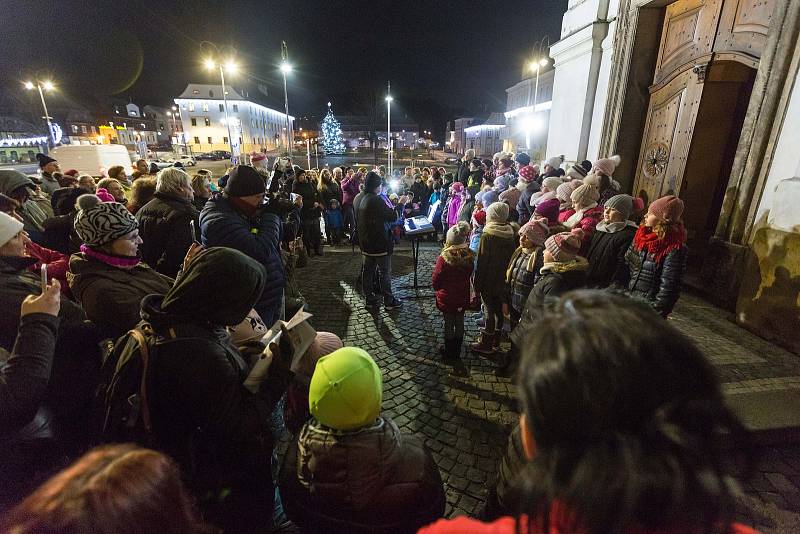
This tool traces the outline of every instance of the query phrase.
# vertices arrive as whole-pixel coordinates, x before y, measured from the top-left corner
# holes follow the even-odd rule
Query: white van
[[[86,173],[96,177],[105,176],[109,168],[118,165],[124,166],[126,174],[130,176],[133,170],[128,150],[124,145],[62,145],[53,149],[50,156],[57,160],[63,172],[74,168],[81,173]]]

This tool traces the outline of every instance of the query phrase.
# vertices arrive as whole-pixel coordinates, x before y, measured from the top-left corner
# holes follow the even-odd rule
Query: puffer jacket
[[[509,232],[509,237],[502,237],[498,235],[487,233],[485,227],[479,243],[474,283],[476,292],[487,302],[506,302],[508,296],[505,278],[510,260],[516,248],[513,232]]]
[[[380,417],[374,425],[352,432],[334,433],[312,420],[303,427],[296,441],[291,444],[284,458],[279,480],[284,507],[290,518],[306,532],[412,532],[443,515],[445,501],[441,477],[429,451],[414,437],[402,435],[396,424],[387,417]]]
[[[442,250],[441,254],[437,259],[432,276],[432,286],[435,291],[437,309],[445,313],[455,313],[462,312],[469,307],[471,298],[470,289],[470,280],[474,267],[474,253],[466,246],[447,247]]]
[[[135,216],[139,224],[139,234],[143,241],[140,250],[143,261],[160,273],[173,278],[177,275],[184,258],[193,241],[190,222],[198,223],[198,212],[190,200],[162,193],[155,193],[154,198],[139,210]]]
[[[69,279],[70,287],[76,299],[82,306],[88,318],[99,327],[105,337],[115,340],[137,325],[140,319],[140,307],[142,299],[149,294],[164,294],[172,287],[174,280],[157,272],[143,263],[129,269],[118,268],[82,253],[71,255],[69,262]]]
[[[519,325],[511,332],[510,339],[517,346],[522,346],[527,336],[534,331],[537,320],[545,309],[553,303],[563,294],[571,290],[577,289],[585,286],[586,274],[588,263],[585,258],[579,256],[570,262],[561,262],[543,265],[540,271],[540,276],[530,293],[524,307]]]
[[[589,263],[589,268],[587,272],[587,287],[594,288],[605,288],[621,276],[616,272],[620,269],[625,269],[625,255],[632,241],[637,229],[635,224],[629,221],[625,226],[612,232],[608,230],[606,225],[601,222],[597,227],[591,238],[586,257]]]
[[[531,203],[534,195],[540,191],[540,186],[538,182],[533,181],[523,189],[515,210],[518,212],[518,221],[520,225],[526,224],[530,219],[533,214],[534,208]]]
[[[641,250],[636,249],[632,242],[624,256],[626,268],[621,270],[615,285],[627,288],[627,292],[630,296],[646,300],[663,317],[667,317],[674,307],[679,297],[688,254],[688,247],[684,245],[668,253],[660,262],[656,262],[655,257],[645,249]]]
[[[254,307],[264,322],[271,325],[280,317],[281,305],[284,286],[284,271],[280,253],[281,223],[277,214],[262,211],[251,218],[237,211],[224,195],[217,195],[209,200],[200,215],[201,240],[204,247],[228,247],[244,253],[264,266],[267,272],[267,280],[260,298]]]
[[[508,285],[511,306],[516,312],[521,313],[531,291],[539,277],[539,271],[543,263],[543,250],[540,246],[534,249],[527,249],[520,247],[515,251],[510,262],[507,274],[506,281]],[[535,255],[532,270],[528,270],[528,265],[532,255]]]

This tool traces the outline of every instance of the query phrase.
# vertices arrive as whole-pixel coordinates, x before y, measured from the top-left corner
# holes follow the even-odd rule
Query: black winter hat
[[[39,163],[39,167],[42,168],[48,164],[52,162],[56,162],[57,160],[46,155],[42,153],[37,153],[36,155],[36,159],[37,159]]]
[[[232,169],[229,173],[227,182],[224,188],[224,192],[229,196],[234,197],[243,197],[266,193],[266,185],[263,176],[256,171],[253,167],[246,165],[239,165]]]
[[[591,171],[593,166],[592,162],[588,160],[583,160],[580,165],[585,169],[587,173]]]
[[[382,179],[378,173],[374,171],[370,171],[366,176],[365,181],[365,189],[367,192],[372,193],[382,184]]]
[[[529,155],[526,153],[522,152],[518,154],[517,154],[514,160],[522,166],[526,166],[530,164],[531,159]]]

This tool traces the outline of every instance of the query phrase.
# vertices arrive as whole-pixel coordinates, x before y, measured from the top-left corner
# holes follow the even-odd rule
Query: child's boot
[[[482,330],[480,334],[480,339],[478,343],[473,343],[471,346],[472,351],[481,354],[489,355],[494,353],[493,344],[496,333],[488,333]]]

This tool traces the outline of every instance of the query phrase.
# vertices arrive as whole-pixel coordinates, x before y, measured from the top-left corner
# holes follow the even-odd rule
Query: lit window
[[[211,126],[211,122],[209,118],[207,117],[204,118],[205,126]]]
[[[202,111],[204,112],[208,112],[208,103],[203,103],[202,106]]]
[[[85,125],[81,125],[81,129],[82,133],[87,133],[87,129]]]
[[[195,104],[192,102],[188,104],[188,111],[190,112],[194,112],[195,110]]]
[[[197,95],[199,95],[199,90],[196,89],[192,91],[192,94]]]
[[[78,131],[78,126],[73,124],[71,127],[73,133],[77,133]]]

